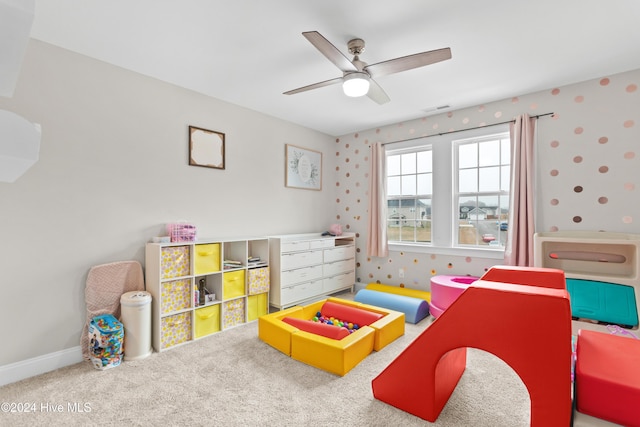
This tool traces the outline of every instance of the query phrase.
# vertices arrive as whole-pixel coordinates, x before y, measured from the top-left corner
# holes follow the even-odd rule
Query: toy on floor
[[[359,302],[402,312],[405,314],[405,321],[414,324],[429,316],[429,305],[425,300],[407,296],[385,292],[383,292],[367,289],[362,289],[355,295],[354,300]]]
[[[297,306],[262,316],[258,320],[259,339],[294,359],[323,370],[342,376],[352,369],[374,350],[379,351],[404,333],[405,322],[403,313],[369,305],[337,298],[330,298],[304,306]],[[354,332],[349,332],[347,328],[311,321],[313,317],[344,319],[354,324]],[[319,311],[322,316],[317,316]]]
[[[431,295],[430,314],[436,318],[440,316],[463,291],[471,284],[479,279],[479,277],[471,276],[437,275],[432,277],[430,281],[431,289]]]
[[[534,237],[534,265],[539,267],[556,268],[565,271],[567,288],[571,298],[573,321],[573,335],[580,329],[587,329],[607,333],[606,325],[611,323],[626,327],[637,329],[639,325],[640,293],[640,235],[623,233],[576,231],[561,231],[557,232],[536,233]]]
[[[431,292],[377,283],[369,283],[365,289],[359,291],[353,300],[360,302],[405,313],[405,321],[414,324],[429,316],[430,308]]]
[[[332,317],[327,317],[323,316],[321,312],[317,312],[312,321],[322,323],[339,327],[343,327],[347,329],[351,333],[355,332],[355,330],[359,329],[359,325],[356,323],[350,322],[346,320],[342,320]]]
[[[123,352],[124,330],[123,325],[112,314],[105,314],[93,318],[90,322],[88,330],[88,349],[90,353],[90,359],[95,368],[100,370],[104,370],[119,366],[122,360]]]
[[[576,377],[576,409],[581,413],[629,427],[640,427],[640,376],[640,340],[635,338],[587,330],[579,330],[577,344],[575,373]]]
[[[519,376],[529,392],[531,403],[531,427],[570,426],[571,416],[571,312],[568,292],[564,289],[488,281],[483,278],[469,286],[428,329],[420,335],[381,373],[372,381],[373,397],[431,422],[435,422],[466,368],[466,347],[472,347],[492,353],[507,363]],[[516,283],[529,281],[525,276],[530,273],[537,277],[547,276],[552,283],[565,280],[562,270],[548,269],[514,269],[510,273],[507,267],[498,274]]]

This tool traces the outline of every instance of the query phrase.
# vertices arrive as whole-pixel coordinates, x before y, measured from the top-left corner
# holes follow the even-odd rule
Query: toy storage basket
[[[123,325],[112,314],[107,314],[94,317],[91,321],[88,330],[90,359],[96,369],[104,370],[121,365],[123,349],[124,332]]]
[[[170,237],[171,242],[190,242],[196,240],[196,225],[186,222],[167,223],[167,232]]]

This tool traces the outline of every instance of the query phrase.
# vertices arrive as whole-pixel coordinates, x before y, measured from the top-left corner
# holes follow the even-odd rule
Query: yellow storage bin
[[[195,338],[201,337],[220,331],[220,305],[217,304],[212,306],[202,308],[195,310]]]
[[[263,268],[259,268],[253,269],[248,270],[248,281],[249,295],[253,295],[263,293],[269,291],[269,270],[268,266]]]
[[[203,275],[209,273],[220,271],[220,244],[199,244],[194,246],[195,275]]]
[[[161,319],[161,349],[166,349],[190,340],[192,339],[191,312],[182,313],[165,317]]]
[[[245,270],[237,270],[239,271],[227,272],[223,273],[223,293],[222,298],[225,300],[242,296],[245,294]]]
[[[182,279],[162,283],[161,298],[161,313],[165,314],[189,308],[191,307],[191,279]]]
[[[249,295],[247,302],[247,309],[248,321],[252,321],[258,319],[259,317],[268,313],[268,293],[261,293],[263,294]]]

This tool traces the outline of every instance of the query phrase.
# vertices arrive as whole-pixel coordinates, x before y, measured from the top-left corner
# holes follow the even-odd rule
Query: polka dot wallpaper
[[[426,290],[430,290],[430,277],[439,274],[449,274],[481,276],[488,268],[502,262],[494,259],[391,251],[387,259],[366,257],[369,145],[375,141],[389,142],[503,122],[524,113],[535,115],[553,112],[553,116],[539,117],[537,127],[537,157],[536,226],[538,231],[579,230],[622,232],[640,234],[640,146],[640,69],[624,73],[468,108],[337,137],[334,150],[329,150],[329,156],[334,156],[335,171],[333,175],[337,209],[335,221],[341,223],[345,231],[355,232],[357,236],[357,280],[362,283],[377,282]],[[399,269],[405,270],[404,278],[399,277]]]

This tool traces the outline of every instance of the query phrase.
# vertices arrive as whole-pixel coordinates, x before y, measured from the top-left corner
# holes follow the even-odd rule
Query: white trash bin
[[[125,293],[121,297],[121,318],[124,329],[124,360],[129,361],[141,359],[148,357],[152,353],[151,340],[151,305],[152,299],[151,294],[145,291],[133,291]]]

